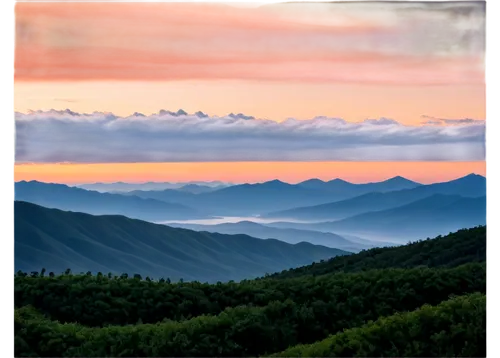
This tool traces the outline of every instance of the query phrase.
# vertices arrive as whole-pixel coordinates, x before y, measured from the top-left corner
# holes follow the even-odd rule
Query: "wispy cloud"
[[[46,112],[16,113],[16,162],[186,162],[229,161],[475,161],[484,159],[485,121],[467,121],[441,125],[407,126],[388,118],[370,119],[360,122],[348,122],[340,118],[318,117],[308,120],[299,120],[291,118],[279,123],[271,120],[258,119],[242,114],[233,114],[222,117],[210,116],[202,112],[188,114],[183,111],[172,112],[164,111],[150,115],[137,113],[127,117],[119,117],[111,113],[95,112],[91,114],[52,110]]]
[[[426,120],[420,123],[422,124],[431,125],[447,125],[470,124],[480,124],[484,125],[485,124],[485,120],[481,120],[469,118],[454,119],[444,118],[439,118],[431,116],[425,115],[420,116]]]
[[[76,103],[79,101],[75,99],[59,98],[55,98],[52,100],[59,102]]]
[[[103,3],[18,3],[16,7],[16,80],[31,81],[83,80],[135,80],[240,79],[284,81],[396,84],[484,84],[484,2],[427,3],[381,2],[345,3],[294,3],[269,5],[252,8],[241,8],[220,4],[134,3],[109,4]]]

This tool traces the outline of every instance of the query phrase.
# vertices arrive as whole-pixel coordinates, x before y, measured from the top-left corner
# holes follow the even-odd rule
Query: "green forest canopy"
[[[486,291],[485,239],[486,227],[478,227],[437,238],[394,248],[375,249],[255,280],[210,284],[144,280],[139,276],[72,275],[69,271],[62,275],[18,273],[15,278],[15,313],[16,356],[251,356],[277,353],[306,356],[317,355],[384,355],[389,356],[412,355],[463,355],[484,356],[485,348],[483,295]],[[377,342],[394,334],[393,345]],[[461,296],[445,303],[452,296]],[[452,326],[452,332],[442,328]],[[424,254],[415,257],[417,250]]]

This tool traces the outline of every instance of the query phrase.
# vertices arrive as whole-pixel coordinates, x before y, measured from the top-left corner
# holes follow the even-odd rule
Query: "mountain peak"
[[[345,180],[339,178],[336,178],[331,180],[330,179],[329,183],[340,183],[351,184],[351,183]]]
[[[387,182],[403,182],[416,183],[404,177],[398,175],[398,176],[393,177],[386,180],[384,181]]]
[[[474,173],[471,173],[469,174],[451,181],[452,182],[466,182],[473,181],[477,182],[482,181],[486,179],[484,176]]]
[[[288,185],[288,183],[286,183],[278,179],[273,179],[275,180],[271,180],[263,183],[261,184],[279,185]]]
[[[313,179],[309,179],[304,181],[298,184],[318,183],[324,183],[326,182],[322,180],[317,178],[311,178]]]
[[[209,117],[208,116],[208,115],[201,111],[197,111],[196,113],[195,111],[195,115],[201,118]]]
[[[474,178],[486,178],[483,176],[475,173],[471,173],[467,175],[462,178],[469,178],[467,177]]]

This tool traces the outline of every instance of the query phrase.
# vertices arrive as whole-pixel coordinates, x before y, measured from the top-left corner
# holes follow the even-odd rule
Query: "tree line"
[[[40,347],[35,353],[40,356],[57,356],[77,353],[53,348],[52,344],[60,340],[63,347],[80,347],[83,343],[99,349],[93,352],[84,350],[86,356],[116,355],[112,351],[102,352],[108,344],[128,356],[150,354],[152,351],[130,350],[152,345],[151,337],[158,337],[155,331],[160,329],[162,337],[170,337],[160,344],[157,355],[212,355],[243,356],[268,354],[284,350],[290,346],[317,341],[342,330],[359,326],[370,320],[400,312],[413,310],[424,304],[437,304],[453,295],[486,291],[485,264],[472,263],[451,269],[436,269],[426,268],[374,270],[352,274],[338,273],[315,277],[307,277],[282,280],[261,280],[242,284],[200,285],[197,290],[190,284],[157,284],[149,290],[142,291],[134,279],[104,281],[108,283],[122,283],[120,286],[99,285],[98,281],[86,276],[72,276],[83,281],[63,282],[69,278],[40,278],[22,277],[28,282],[23,293],[22,304],[17,303],[21,312],[28,306],[35,308],[46,316],[18,332],[28,332],[26,337],[20,337],[31,347]],[[27,288],[33,281],[43,283],[34,287],[47,290],[38,292]],[[147,341],[136,345],[128,337],[137,337]],[[119,287],[128,289],[131,296],[125,296]],[[75,335],[76,344],[69,340],[70,333]],[[158,290],[159,286],[166,288],[165,292]],[[100,295],[92,295],[96,288]],[[94,347],[89,342],[96,339]],[[213,351],[224,348],[221,352]],[[80,322],[75,324],[63,322]]]

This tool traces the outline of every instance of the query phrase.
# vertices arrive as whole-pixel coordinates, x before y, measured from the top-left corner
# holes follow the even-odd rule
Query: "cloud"
[[[427,120],[423,122],[421,122],[421,124],[430,125],[444,125],[444,124],[448,125],[469,124],[480,124],[485,125],[485,120],[480,120],[468,118],[456,119],[439,118],[431,116],[425,115],[420,116],[425,119]]]
[[[54,98],[54,101],[62,102],[75,103],[79,101],[75,99],[59,98]]]
[[[403,4],[396,2],[326,3],[290,3],[248,8],[237,8],[222,4],[154,3],[145,4],[123,3],[117,4],[95,3],[19,3],[16,7],[16,80],[24,81],[97,80],[134,80],[143,81],[239,79],[243,80],[395,84],[484,84],[484,51],[485,25],[484,4],[478,2],[456,3],[414,3]]]
[[[78,163],[119,162],[196,162],[219,161],[469,161],[484,160],[485,123],[480,121],[437,125],[408,126],[391,119],[370,119],[360,122],[348,122],[340,118],[318,117],[308,120],[288,119],[282,122],[258,119],[242,114],[219,117],[207,115],[201,112],[193,113],[163,111],[147,116],[136,113],[127,117],[119,117],[111,113],[94,112],[90,114],[51,110],[47,111],[35,111],[25,114],[16,112],[16,162],[74,162]]]

